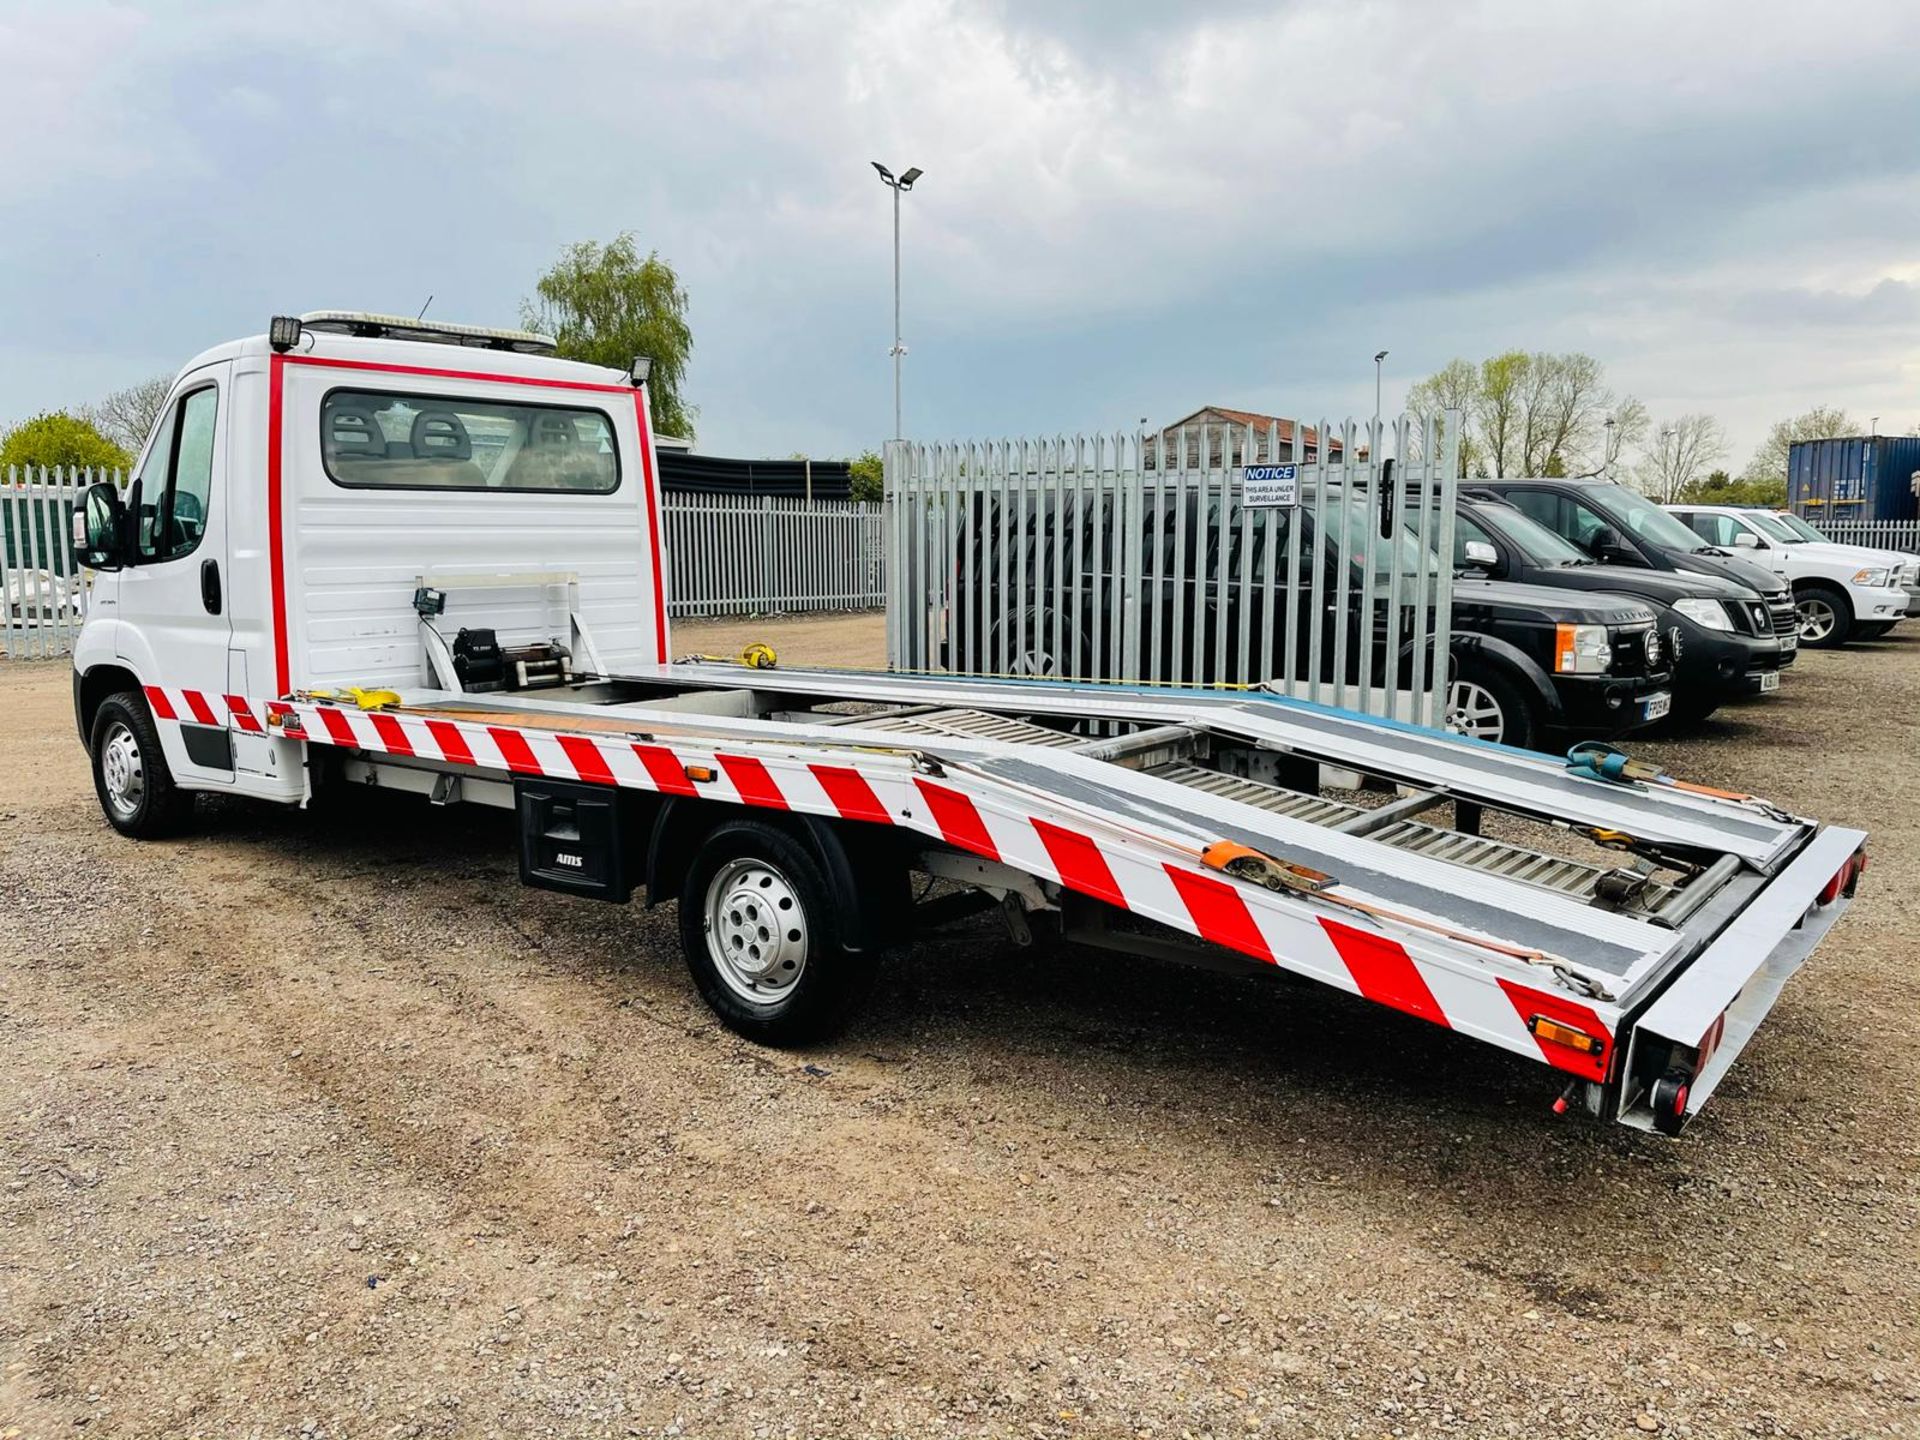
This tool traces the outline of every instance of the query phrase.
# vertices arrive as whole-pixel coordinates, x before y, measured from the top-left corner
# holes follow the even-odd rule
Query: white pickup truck
[[[1851,638],[1872,639],[1884,634],[1910,613],[1913,586],[1920,567],[1915,557],[1836,544],[1817,538],[1810,540],[1765,509],[1730,506],[1674,505],[1666,507],[1711,545],[1745,553],[1783,577],[1792,589],[1799,616],[1801,643],[1810,648],[1839,647]]]
[[[1846,909],[1865,868],[1865,834],[1794,816],[1758,797],[1691,784],[1602,746],[1566,761],[1266,695],[896,674],[671,661],[665,550],[643,360],[629,374],[556,359],[541,336],[320,311],[198,355],[181,373],[128,491],[93,486],[76,516],[75,547],[93,586],[73,671],[76,714],[105,818],[125,836],[155,837],[187,821],[196,792],[351,806],[370,788],[515,811],[522,881],[588,899],[673,901],[692,978],[724,1022],[761,1043],[802,1044],[828,1031],[857,999],[883,948],[968,907],[999,911],[1016,941],[1041,934],[1175,961],[1305,977],[1374,1004],[1385,1027],[1413,1016],[1550,1070],[1563,1108],[1674,1134],[1704,1105],[1794,972]],[[1344,799],[1321,791],[1328,768],[1376,777],[1376,789]],[[911,904],[913,874],[948,882],[926,906]],[[1062,956],[1096,984],[1102,960],[1082,947]]]

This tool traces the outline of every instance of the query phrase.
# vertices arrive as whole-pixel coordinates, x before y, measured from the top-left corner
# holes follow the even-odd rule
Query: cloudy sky
[[[1214,403],[1313,416],[1371,412],[1374,351],[1387,347],[1387,405],[1447,358],[1515,347],[1589,350],[1660,419],[1705,409],[1727,425],[1736,469],[1773,419],[1825,402],[1900,432],[1920,423],[1920,10],[1913,0],[1606,0],[1148,3],[1144,0],[681,0],[152,3],[0,0],[8,123],[0,133],[0,421],[91,399],[290,310],[359,307],[505,324],[563,243],[630,230],[676,266],[690,292],[701,449],[733,454],[845,453],[882,440],[891,428],[889,199],[867,161],[927,171],[906,204],[907,433],[927,439],[1129,426]]]

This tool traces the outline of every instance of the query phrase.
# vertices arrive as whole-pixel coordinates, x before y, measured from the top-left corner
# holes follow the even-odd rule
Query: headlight
[[[1701,598],[1685,598],[1675,602],[1673,607],[1676,612],[1704,628],[1722,631],[1732,631],[1733,625],[1725,605],[1719,601]]]
[[[1879,568],[1868,568],[1857,571],[1852,580],[1852,584],[1873,588],[1884,588],[1889,582],[1889,570],[1884,567]]]
[[[1645,660],[1649,671],[1657,670],[1661,663],[1663,651],[1658,630],[1648,630],[1643,639],[1643,648]]]
[[[1603,673],[1609,669],[1611,660],[1611,639],[1607,627],[1600,625],[1579,625],[1561,624],[1556,627],[1555,669],[1557,673],[1586,674]]]

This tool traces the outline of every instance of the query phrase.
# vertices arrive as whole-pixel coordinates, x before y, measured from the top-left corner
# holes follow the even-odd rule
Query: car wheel
[[[818,863],[809,848],[785,831],[754,819],[721,823],[706,839],[686,874],[678,904],[682,949],[696,984],[707,1003],[730,1029],[753,1041],[770,1046],[802,1045],[822,1038],[838,1028],[869,987],[878,963],[872,950],[848,951],[840,942],[841,927]]]
[[[1533,746],[1539,727],[1532,710],[1518,689],[1504,677],[1490,671],[1469,671],[1457,675],[1450,683],[1442,728],[1457,735],[1523,748]]]
[[[1809,585],[1796,591],[1794,599],[1798,614],[1800,644],[1808,648],[1837,648],[1845,643],[1852,627],[1850,607],[1844,595],[1826,586]]]
[[[192,812],[193,795],[177,789],[167,766],[157,730],[144,697],[135,691],[119,692],[103,701],[95,715],[90,746],[94,781],[99,802],[108,822],[121,834],[140,839],[162,838],[178,831]]]
[[[1000,667],[1002,673],[1023,678],[1048,679],[1066,678],[1071,671],[1075,632],[1072,627],[1063,625],[1056,647],[1051,613],[1031,607],[996,623],[988,635],[984,659],[989,667]],[[1080,649],[1083,670],[1091,667],[1091,652],[1083,637]]]

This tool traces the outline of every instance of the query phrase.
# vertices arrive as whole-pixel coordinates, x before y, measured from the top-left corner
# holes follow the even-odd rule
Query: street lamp
[[[871,163],[881,179],[893,192],[894,292],[894,342],[890,352],[894,365],[895,440],[903,439],[901,412],[901,360],[906,351],[901,339],[900,264],[900,196],[911,189],[924,172],[919,167],[910,167],[897,177],[884,165],[876,161]]]
[[[1612,456],[1613,433],[1616,423],[1616,417],[1609,415],[1604,422],[1605,436],[1603,442],[1603,463],[1601,471],[1602,481],[1610,481],[1610,468]]]
[[[1870,436],[1877,437],[1877,429],[1878,421],[1880,417],[1876,415],[1872,418],[1870,432]]]
[[[1677,450],[1673,461],[1669,461],[1667,453],[1667,440],[1676,436],[1676,431],[1672,426],[1661,429],[1660,436],[1661,446],[1660,450],[1663,494],[1662,498],[1664,503],[1672,503],[1674,499],[1674,466],[1677,461]]]
[[[1381,398],[1381,365],[1390,352],[1384,349],[1376,353],[1374,358],[1376,367],[1376,404],[1374,418],[1374,430],[1373,443],[1376,453],[1374,457],[1377,462],[1377,451],[1380,446]]]

